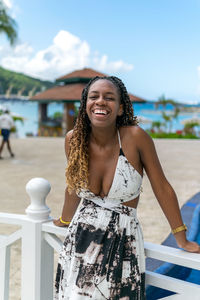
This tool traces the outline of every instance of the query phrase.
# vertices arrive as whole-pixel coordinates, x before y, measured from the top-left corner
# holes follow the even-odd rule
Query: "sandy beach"
[[[25,190],[25,186],[28,181],[35,177],[42,177],[48,180],[51,185],[51,191],[47,198],[47,204],[51,209],[51,216],[56,218],[60,216],[63,204],[65,184],[65,169],[64,138],[28,138],[24,139],[11,139],[11,145],[16,156],[12,160],[9,156],[6,148],[2,154],[4,159],[0,161],[0,211],[3,212],[24,214],[27,207],[30,203],[29,198]],[[154,142],[163,168],[167,178],[176,191],[180,206],[195,194],[200,191],[200,140],[166,140],[156,139]],[[145,241],[156,243],[161,243],[171,230],[156,200],[146,175],[144,175],[143,188],[138,209],[138,215],[143,231]],[[12,249],[11,254],[12,258],[11,277],[11,286],[10,299],[20,299],[20,243],[16,243]],[[8,234],[15,231],[15,227],[2,224],[0,226],[0,234]]]

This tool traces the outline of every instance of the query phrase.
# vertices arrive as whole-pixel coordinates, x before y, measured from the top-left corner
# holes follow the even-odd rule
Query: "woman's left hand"
[[[53,221],[54,225],[58,226],[59,227],[68,227],[68,225],[64,224],[60,221],[60,218],[56,220],[54,219]]]
[[[193,242],[186,240],[184,244],[183,245],[179,245],[179,247],[184,249],[185,251],[193,253],[200,253],[200,245],[197,244],[199,243]]]

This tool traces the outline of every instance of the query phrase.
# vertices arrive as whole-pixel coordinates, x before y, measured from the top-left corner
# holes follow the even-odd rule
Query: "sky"
[[[0,34],[0,66],[38,78],[53,81],[60,76],[85,67],[92,68],[105,74],[118,76],[125,84],[129,92],[148,100],[156,100],[163,95],[168,98],[187,103],[200,103],[200,0],[98,0],[4,0],[10,14],[18,24],[18,40],[15,46],[11,47],[4,34]]]

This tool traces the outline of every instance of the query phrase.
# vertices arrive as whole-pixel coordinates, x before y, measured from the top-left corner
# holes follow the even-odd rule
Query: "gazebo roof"
[[[86,79],[86,81],[88,81],[92,78],[96,76],[106,76],[106,74],[102,73],[99,72],[89,68],[85,68],[83,69],[74,71],[70,73],[60,77],[55,80],[58,82],[68,82],[72,80],[73,79],[79,80],[82,79]]]
[[[85,87],[85,83],[77,83],[75,84],[69,84],[61,86],[56,86],[47,90],[36,95],[31,98],[32,101],[38,101],[43,102],[41,101],[48,102],[56,101],[65,102],[76,102],[80,101],[83,88]],[[137,102],[142,103],[147,101],[130,93],[129,94],[130,100],[133,102]]]
[[[82,91],[86,84],[84,83],[77,83],[75,84],[69,84],[61,86],[56,86],[52,88],[48,89],[43,92],[39,93],[31,98],[30,100],[43,102],[41,101],[48,102],[56,101],[65,102],[73,102],[80,101],[81,97]]]
[[[129,95],[131,102],[146,103],[144,102],[148,101],[142,98],[129,93]]]
[[[107,75],[99,72],[92,69],[86,68],[85,68],[81,70],[77,70],[66,75],[58,78],[55,80],[58,82],[62,82],[65,84],[61,85],[57,85],[40,93],[39,93],[29,99],[33,101],[46,102],[44,103],[56,101],[57,102],[76,102],[80,101],[82,92],[83,89],[90,79],[96,76],[107,76]],[[137,102],[141,103],[146,102],[146,100],[136,96],[132,94],[129,94],[131,102]]]

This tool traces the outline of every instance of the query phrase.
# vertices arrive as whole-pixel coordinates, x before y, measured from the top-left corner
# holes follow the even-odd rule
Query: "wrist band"
[[[173,234],[183,231],[187,231],[187,226],[184,224],[176,228],[171,230],[172,231],[172,235]]]
[[[59,218],[61,223],[64,224],[69,225],[70,223],[70,221],[64,221],[63,222],[62,217]]]

